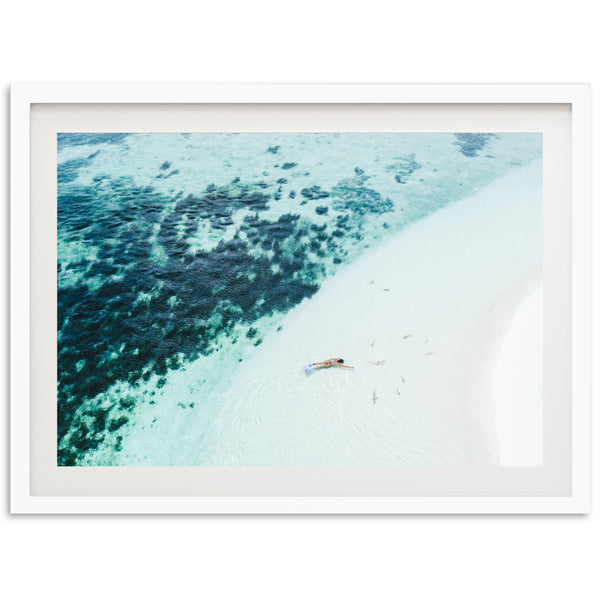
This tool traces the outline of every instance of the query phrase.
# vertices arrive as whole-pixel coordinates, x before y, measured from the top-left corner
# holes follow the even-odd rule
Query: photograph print
[[[542,264],[543,252],[542,135],[534,133],[63,133],[57,134],[57,466],[93,466],[542,466]]]

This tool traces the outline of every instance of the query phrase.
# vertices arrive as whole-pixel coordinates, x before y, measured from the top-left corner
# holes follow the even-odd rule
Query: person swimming
[[[305,372],[308,373],[312,372],[314,370],[332,367],[333,366],[339,366],[350,369],[354,369],[354,367],[344,364],[344,359],[338,358],[332,358],[325,361],[317,362],[309,364],[305,366]]]

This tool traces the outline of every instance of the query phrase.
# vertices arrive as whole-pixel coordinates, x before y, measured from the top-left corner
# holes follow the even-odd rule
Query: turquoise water
[[[450,203],[470,195],[505,173],[542,156],[542,139],[536,134],[63,134],[58,134],[58,324],[58,465],[123,465],[123,448],[141,432],[157,428],[159,419],[178,423],[178,438],[153,439],[152,463],[141,454],[131,464],[204,464],[201,457],[184,459],[186,443],[193,447],[211,429],[222,392],[235,380],[236,367],[258,350],[267,336],[277,335],[282,315],[317,292],[322,282],[380,240]],[[186,432],[185,423],[194,421],[194,429]]]

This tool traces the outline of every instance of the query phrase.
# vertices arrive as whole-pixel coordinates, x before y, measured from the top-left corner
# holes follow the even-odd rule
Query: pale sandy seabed
[[[511,464],[521,464],[517,448],[528,444],[506,435],[507,425],[496,428],[494,399],[501,401],[500,387],[512,374],[496,378],[496,394],[493,389],[493,367],[515,311],[541,280],[540,168],[537,162],[502,178],[476,195],[441,210],[379,246],[325,284],[315,298],[302,304],[284,320],[282,332],[266,341],[260,353],[244,365],[213,428],[219,438],[206,440],[211,464],[259,464],[477,464],[500,463],[509,454]],[[331,369],[304,375],[300,365],[335,356],[342,356],[355,370]],[[505,423],[520,420],[506,399],[498,411]],[[539,376],[535,371],[521,373],[525,390],[528,378]],[[498,443],[498,430],[502,444],[514,444],[502,450]],[[512,339],[519,330],[518,322],[511,330]]]

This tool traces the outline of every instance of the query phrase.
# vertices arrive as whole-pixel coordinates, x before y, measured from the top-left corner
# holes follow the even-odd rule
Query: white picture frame
[[[590,391],[591,369],[590,330],[591,316],[590,285],[591,252],[590,229],[590,109],[589,88],[585,85],[277,85],[146,84],[20,84],[11,86],[11,271],[10,278],[11,330],[10,350],[11,398],[11,513],[338,513],[585,513],[590,511]],[[444,107],[494,107],[529,106],[542,113],[547,106],[566,105],[570,113],[570,164],[564,165],[564,176],[570,177],[570,202],[571,300],[569,313],[562,316],[570,321],[571,345],[569,372],[571,397],[565,399],[571,421],[567,440],[563,440],[569,449],[570,484],[568,493],[495,493],[470,495],[459,490],[447,495],[382,495],[363,493],[352,495],[292,495],[278,494],[182,495],[160,492],[119,495],[70,493],[33,494],[36,473],[32,444],[37,444],[32,421],[37,410],[31,405],[31,382],[37,374],[31,369],[31,353],[38,332],[30,326],[31,281],[42,275],[31,269],[31,247],[38,242],[30,237],[31,209],[31,181],[37,174],[31,170],[32,142],[32,111],[39,106],[95,106],[101,111],[113,105],[160,107],[260,105],[400,106],[410,110],[426,107],[433,116]],[[190,472],[178,467],[165,467],[165,477],[188,476]],[[129,478],[143,477],[140,469],[123,472]],[[95,131],[109,131],[105,124]],[[95,478],[93,469],[87,476]],[[553,269],[544,262],[544,269]]]

